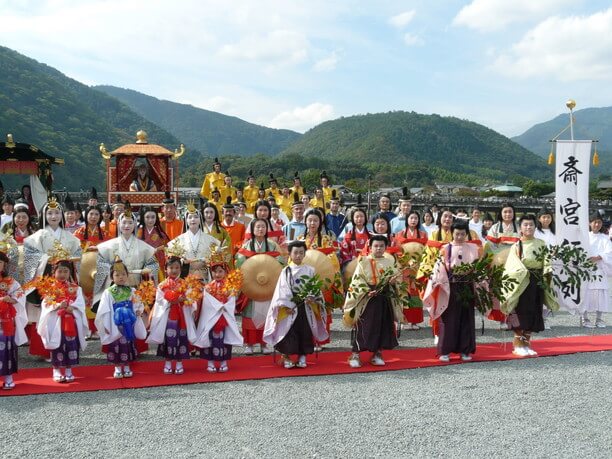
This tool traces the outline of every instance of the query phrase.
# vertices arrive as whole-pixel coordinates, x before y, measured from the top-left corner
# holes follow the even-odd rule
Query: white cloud
[[[403,37],[404,43],[408,46],[419,46],[424,44],[424,41],[418,36],[411,33],[405,33]]]
[[[521,40],[512,46],[510,50],[498,56],[492,65],[495,70],[507,76],[526,78],[540,76],[565,81],[604,79],[612,78],[612,36],[609,32],[612,28],[612,8],[589,16],[552,17],[545,20],[526,33]]]
[[[339,59],[338,55],[336,51],[334,51],[328,56],[324,58],[319,60],[314,64],[313,69],[318,72],[324,72],[334,70],[336,67]]]
[[[560,9],[576,2],[573,0],[473,0],[470,4],[462,8],[453,20],[453,25],[459,26],[463,26],[483,32],[489,32],[503,29],[509,25],[515,23],[537,20],[559,12]]]
[[[239,61],[244,60],[255,61],[267,64],[280,65],[301,63],[307,59],[310,49],[310,45],[306,37],[301,33],[294,31],[281,29],[272,31],[262,35],[256,35],[246,36],[236,43],[224,45],[220,48],[219,53],[220,56]]]
[[[416,10],[410,10],[391,17],[388,21],[390,25],[400,29],[403,28],[411,22],[416,14]]]
[[[324,121],[331,119],[334,114],[334,110],[333,105],[316,102],[304,107],[297,107],[291,110],[281,112],[273,118],[269,124],[270,127],[291,129],[302,132]]]

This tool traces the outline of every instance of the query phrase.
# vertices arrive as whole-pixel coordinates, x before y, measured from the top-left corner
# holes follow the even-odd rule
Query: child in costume
[[[53,380],[57,382],[72,382],[75,378],[72,372],[72,367],[79,364],[79,353],[86,348],[86,338],[89,334],[88,323],[85,310],[85,302],[82,290],[73,280],[75,276],[73,262],[67,257],[51,258],[53,265],[53,277],[58,283],[44,292],[41,307],[40,319],[38,323],[37,330],[43,342],[44,347],[51,351],[51,361],[53,368]],[[38,291],[42,293],[40,287]]]
[[[15,387],[12,375],[18,371],[18,347],[28,341],[25,332],[25,327],[27,323],[27,316],[25,306],[25,296],[19,283],[12,277],[8,275],[9,259],[6,253],[8,246],[3,242],[0,246],[0,376],[4,377],[3,389],[9,390]]]
[[[326,327],[327,319],[327,314],[322,295],[320,291],[316,295],[311,292],[300,292],[300,287],[315,276],[314,268],[308,265],[302,264],[306,250],[306,243],[302,241],[292,241],[288,247],[291,263],[281,271],[271,302],[271,306],[267,315],[263,340],[282,354],[284,367],[288,369],[295,367],[307,368],[306,356],[313,353],[317,344],[328,339],[329,335]],[[297,363],[291,360],[289,355],[298,355]]]
[[[586,300],[583,304],[584,310],[581,316],[581,326],[588,328],[605,328],[606,326],[603,316],[604,313],[609,311],[609,300],[608,277],[612,272],[612,243],[609,238],[608,234],[601,233],[603,222],[601,215],[596,212],[590,216],[589,248],[588,253],[592,262],[596,265],[597,269],[595,274],[600,276],[598,280],[593,280],[587,283],[587,291]],[[594,325],[588,318],[588,312],[595,312],[597,317]]]
[[[129,286],[129,274],[126,266],[118,257],[111,267],[110,273],[112,281],[112,285],[103,291],[95,321],[96,327],[100,336],[101,344],[107,346],[107,360],[115,365],[113,378],[128,378],[134,376],[129,363],[135,360],[138,354],[135,344],[136,339],[144,339],[146,335],[146,329],[141,317],[144,309],[142,302],[134,294],[134,289]]]
[[[344,306],[344,323],[353,329],[352,338],[352,354],[349,360],[349,365],[353,368],[361,368],[360,352],[365,351],[373,352],[370,363],[376,366],[381,366],[385,365],[382,355],[382,349],[394,349],[398,344],[395,322],[399,323],[403,321],[403,305],[407,291],[397,287],[402,274],[394,258],[390,255],[385,253],[388,243],[387,237],[381,235],[373,235],[369,242],[370,254],[360,259],[353,275]]]
[[[470,300],[471,296],[469,290],[474,290],[474,285],[463,280],[460,275],[453,274],[453,268],[464,263],[471,263],[479,259],[479,251],[476,245],[467,243],[469,228],[467,220],[457,220],[451,225],[452,241],[441,248],[440,253],[441,257],[436,263],[431,277],[428,282],[423,301],[428,310],[430,317],[439,321],[439,340],[437,346],[439,360],[446,362],[450,361],[449,353],[460,353],[462,361],[469,361],[476,348],[474,307]]]
[[[196,333],[197,338],[192,343],[201,349],[201,358],[208,360],[207,370],[212,373],[217,372],[225,372],[229,369],[227,363],[232,357],[232,346],[243,346],[243,338],[239,331],[235,317],[236,301],[239,285],[231,285],[228,277],[229,267],[226,261],[227,257],[223,249],[217,250],[213,249],[207,261],[212,279],[205,287],[202,303],[202,308]],[[215,366],[215,362],[219,362],[219,366]]]
[[[158,344],[157,356],[165,357],[164,374],[173,374],[180,375],[184,373],[183,360],[189,359],[189,337],[193,337],[195,332],[194,315],[197,309],[197,303],[189,304],[186,300],[186,281],[180,277],[182,267],[181,258],[182,254],[177,256],[170,253],[166,263],[166,279],[158,285],[153,312],[151,317],[150,334],[147,342],[151,344]],[[172,368],[172,361],[175,361],[175,369]]]

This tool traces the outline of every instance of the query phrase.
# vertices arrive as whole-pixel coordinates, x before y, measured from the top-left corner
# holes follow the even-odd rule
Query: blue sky
[[[567,98],[575,98],[579,108],[612,105],[612,8],[609,2],[594,0],[528,0],[330,1],[206,0],[0,1],[0,43],[47,64],[84,83],[113,85],[133,89],[156,97],[209,109],[267,126],[304,131],[325,120],[357,114],[402,110],[455,116],[476,121],[511,137],[534,125],[564,112]]]

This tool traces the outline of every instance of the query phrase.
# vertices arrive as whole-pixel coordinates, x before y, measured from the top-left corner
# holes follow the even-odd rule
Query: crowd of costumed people
[[[133,377],[132,362],[151,347],[163,362],[160,371],[171,376],[184,374],[183,361],[194,357],[204,360],[203,368],[210,373],[228,371],[234,347],[243,347],[245,355],[279,352],[284,368],[306,368],[309,355],[323,350],[330,342],[333,310],[340,309],[343,325],[351,330],[349,366],[359,368],[366,361],[375,366],[385,366],[384,351],[397,347],[400,330],[416,330],[429,323],[439,359],[447,362],[454,355],[467,362],[476,351],[475,315],[481,314],[513,333],[512,353],[520,358],[538,355],[531,345],[532,334],[545,330],[549,313],[559,308],[550,258],[542,257],[542,249],[557,245],[552,211],[544,207],[536,214],[517,215],[512,203],[501,203],[495,219],[477,209],[430,208],[421,213],[414,210],[406,188],[396,204],[386,195],[380,196],[377,210],[370,215],[360,199],[344,213],[340,199],[324,170],[313,196],[305,192],[297,172],[290,186],[279,186],[279,180],[270,174],[267,188],[250,173],[243,188],[233,187],[231,174],[222,172],[217,160],[213,171],[206,175],[198,202],[188,201],[181,217],[169,192],[159,206],[132,209],[127,199],[110,205],[99,202],[94,188],[84,211],[68,197],[61,204],[52,195],[41,209],[36,210],[25,186],[15,202],[5,193],[2,202],[0,253],[0,370],[6,390],[16,387],[12,376],[18,371],[18,348],[27,345],[27,353],[49,361],[54,382],[71,383],[81,352],[98,341],[116,379]],[[602,229],[602,216],[595,212],[590,219],[588,262],[593,274],[589,278],[579,317],[581,327],[605,327],[604,313],[608,312],[608,274],[612,268],[612,243]],[[487,301],[481,297],[484,272],[493,273],[503,282],[502,294],[493,288]],[[87,260],[94,260],[92,271],[83,270]]]

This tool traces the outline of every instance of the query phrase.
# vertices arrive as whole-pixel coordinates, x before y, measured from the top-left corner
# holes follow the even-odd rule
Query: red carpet
[[[131,367],[134,372],[134,377],[127,379],[116,379],[112,378],[113,366],[107,365],[76,367],[73,371],[76,377],[75,382],[62,384],[51,381],[51,368],[22,369],[15,377],[16,388],[9,391],[0,391],[0,396],[11,396],[39,394],[123,389],[199,383],[249,380],[304,376],[311,376],[401,370],[461,363],[458,356],[452,356],[451,363],[442,363],[437,359],[434,348],[388,350],[384,354],[387,365],[383,367],[375,367],[364,361],[363,368],[351,369],[347,363],[349,352],[323,352],[316,356],[310,356],[308,360],[308,368],[287,370],[273,363],[272,356],[238,357],[229,362],[230,372],[209,374],[205,369],[206,362],[199,359],[185,360],[185,373],[181,375],[166,375],[162,373],[163,361],[136,362]],[[542,357],[587,352],[605,351],[612,350],[612,335],[595,335],[533,340],[533,347]],[[518,358],[511,355],[511,343],[492,343],[490,344],[479,344],[473,362],[512,360]],[[363,353],[364,360],[369,357],[369,353]]]

